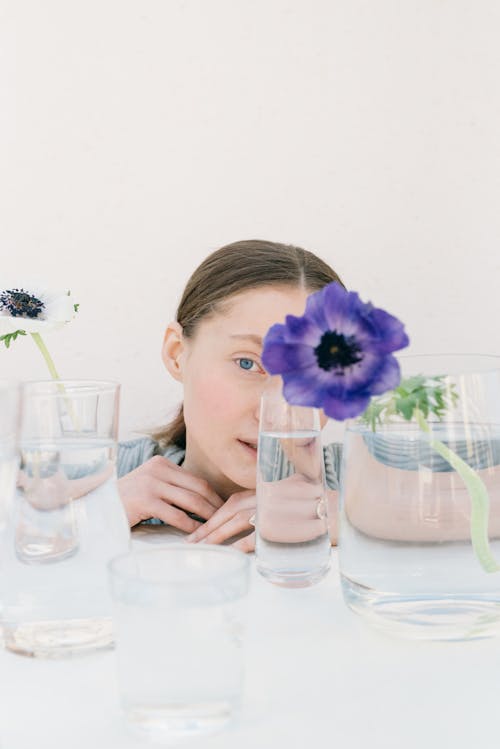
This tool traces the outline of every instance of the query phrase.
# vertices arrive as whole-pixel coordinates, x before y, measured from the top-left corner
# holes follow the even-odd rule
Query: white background
[[[53,287],[71,288],[81,306],[76,321],[46,339],[62,376],[113,378],[122,382],[122,437],[163,422],[181,395],[163,369],[159,356],[164,327],[173,314],[186,279],[207,253],[230,241],[258,237],[302,245],[328,259],[351,289],[403,319],[412,338],[412,352],[463,351],[500,354],[499,322],[500,217],[500,2],[494,0],[128,0],[0,0],[0,284],[40,282]],[[24,379],[46,377],[43,359],[27,338],[0,352],[0,375]]]

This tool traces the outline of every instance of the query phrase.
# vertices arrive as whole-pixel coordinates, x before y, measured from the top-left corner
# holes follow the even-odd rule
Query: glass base
[[[364,617],[367,622],[386,633],[408,639],[449,641],[479,639],[500,635],[500,601],[482,596],[450,595],[404,596],[377,591],[358,584],[345,576],[341,576],[342,588],[346,603],[352,610]]]
[[[330,568],[330,562],[323,567],[312,571],[290,572],[273,570],[261,565],[257,564],[257,569],[260,574],[270,582],[276,585],[289,588],[301,588],[308,587],[317,583],[327,574]]]
[[[219,731],[226,726],[231,719],[234,705],[228,701],[187,704],[183,705],[137,706],[124,709],[129,728],[135,736],[164,744],[178,744],[193,737],[211,734]]]
[[[3,623],[3,632],[6,649],[14,653],[31,657],[50,658],[61,658],[73,656],[110,648],[115,644],[111,618],[100,618],[98,619],[82,619],[29,622],[21,624]]]

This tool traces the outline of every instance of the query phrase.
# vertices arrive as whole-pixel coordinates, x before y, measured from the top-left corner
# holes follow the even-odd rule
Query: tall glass
[[[343,592],[347,604],[374,624],[390,632],[420,639],[448,639],[481,637],[500,633],[500,357],[456,356],[401,357],[403,377],[419,374],[431,376],[443,375],[443,388],[454,400],[440,420],[431,414],[427,419],[429,431],[414,423],[395,418],[388,424],[376,426],[376,431],[354,422],[346,431],[341,479],[341,497],[339,559]]]
[[[14,494],[16,474],[18,463],[17,443],[19,412],[19,390],[16,383],[5,381],[0,381],[0,533],[4,527],[6,517]]]
[[[317,409],[290,405],[278,390],[263,393],[261,403],[257,469],[256,556],[258,571],[271,582],[288,587],[306,587],[320,580],[329,569],[330,553],[324,461],[321,440],[319,413]]]
[[[17,653],[34,656],[57,657],[110,646],[113,642],[110,595],[107,588],[106,567],[108,559],[129,549],[130,534],[125,513],[118,494],[115,468],[119,394],[119,386],[114,383],[94,381],[26,382],[22,387],[20,450],[20,467],[17,482],[17,492],[8,512],[0,543],[1,566],[0,597],[3,603],[3,624],[6,647]]]
[[[220,729],[229,721],[240,701],[243,675],[243,657],[242,642],[245,602],[249,578],[249,559],[241,552],[225,547],[173,545],[122,555],[109,564],[109,577],[113,597],[117,645],[118,678],[122,704],[130,728],[139,735],[168,743]]]

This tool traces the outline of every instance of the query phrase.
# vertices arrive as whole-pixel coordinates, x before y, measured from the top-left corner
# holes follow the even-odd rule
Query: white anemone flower
[[[58,292],[45,291],[32,287],[26,288],[13,286],[6,288],[0,288],[0,341],[7,347],[20,336],[30,335],[42,354],[45,360],[51,375],[56,380],[60,379],[54,363],[40,334],[58,329],[62,327],[73,319],[78,308],[73,299],[70,291]]]
[[[22,331],[26,333],[43,333],[60,328],[73,319],[77,308],[69,291],[60,292],[48,291],[32,288],[15,287],[7,289],[0,288],[0,337]]]

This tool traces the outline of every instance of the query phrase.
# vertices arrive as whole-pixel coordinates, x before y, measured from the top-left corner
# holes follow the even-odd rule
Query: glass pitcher
[[[108,647],[112,644],[111,605],[106,580],[106,564],[112,557],[129,549],[130,533],[125,513],[118,494],[115,465],[118,417],[119,385],[110,382],[86,381],[49,381],[24,383],[21,390],[21,427],[19,443],[20,464],[15,495],[7,514],[0,551],[2,575],[0,583],[0,598],[3,604],[3,627],[6,647],[11,651],[32,656],[58,657]]]

